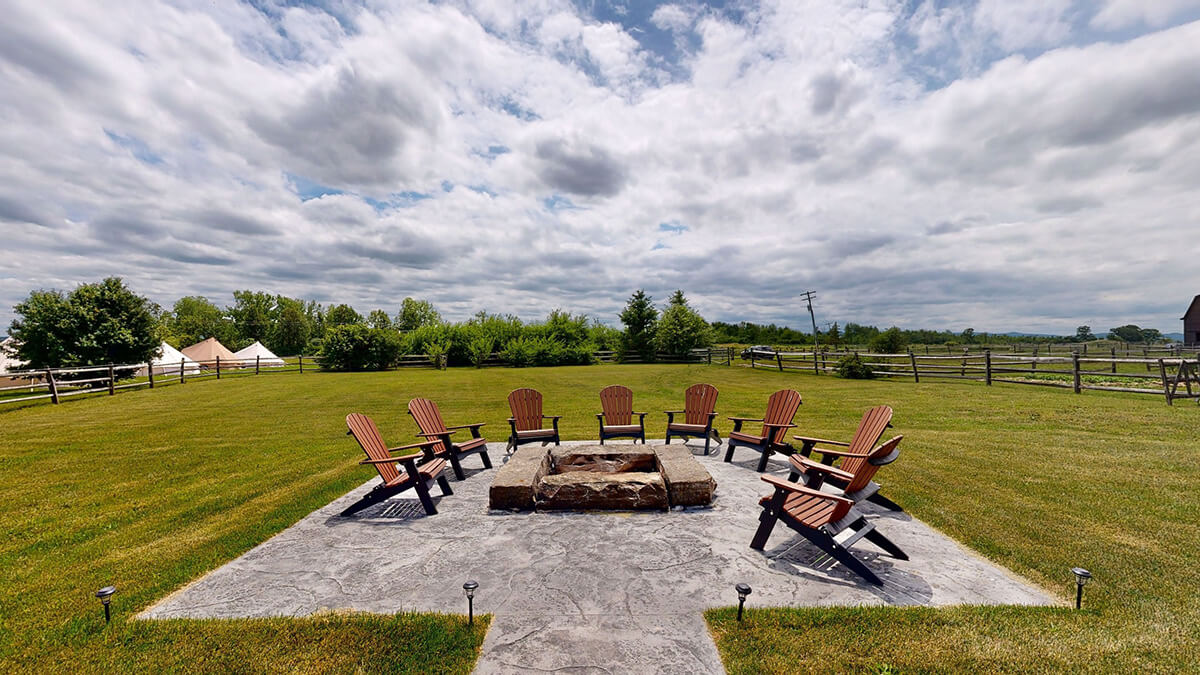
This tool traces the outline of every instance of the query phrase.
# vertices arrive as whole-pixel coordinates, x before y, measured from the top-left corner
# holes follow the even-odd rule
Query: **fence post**
[[[925,346],[925,351],[926,355],[929,355],[929,346],[927,343]]]
[[[779,372],[783,372],[782,360],[782,356],[781,352],[776,351],[776,359],[778,367]]]
[[[302,375],[303,371],[303,357],[301,354],[298,358],[299,367],[299,371]]]
[[[1145,348],[1143,348],[1143,357],[1144,359],[1148,359],[1148,350]],[[1149,362],[1146,363],[1146,368],[1147,372],[1151,372],[1151,366]]]
[[[1173,402],[1165,367],[1163,359],[1159,357],[1158,364],[1165,397],[1169,405],[1173,405]]]
[[[180,365],[180,382],[182,385],[185,381],[185,359],[181,358]]]
[[[1083,354],[1086,358],[1087,354],[1088,346],[1086,342],[1083,345]]]
[[[256,364],[255,375],[259,375],[260,373],[260,367],[261,355],[256,355]]]
[[[813,355],[814,367],[814,374],[819,375],[819,370],[818,357],[817,346],[814,341]]]
[[[149,388],[152,389],[154,388],[154,381],[153,362],[148,362],[147,366],[149,381]]]
[[[1031,362],[1031,370],[1036,371],[1037,367],[1037,363],[1038,351],[1039,351],[1038,346],[1034,345],[1032,354],[1033,358]]]
[[[707,351],[707,364],[710,365],[712,364],[712,350],[710,347]]]
[[[1073,385],[1074,393],[1078,394],[1081,393],[1081,381],[1079,359],[1079,353],[1076,351],[1072,351],[1073,375]]]
[[[46,375],[53,404],[58,404],[60,401],[56,382],[51,368],[46,370]]]
[[[985,379],[986,385],[990,386],[992,383],[992,371],[991,350],[987,349],[984,354],[985,358]]]
[[[755,350],[751,349],[750,353],[751,357],[751,364],[753,370],[756,366],[756,354]]]
[[[917,362],[915,354],[910,349],[909,354],[914,376],[914,382],[919,384],[919,375]]]
[[[109,363],[108,370],[108,387],[110,395],[115,395],[115,373],[113,365]]]
[[[960,375],[965,377],[966,371],[965,373],[969,351],[969,347],[964,347],[963,354],[963,358],[961,362],[962,369],[961,367]]]

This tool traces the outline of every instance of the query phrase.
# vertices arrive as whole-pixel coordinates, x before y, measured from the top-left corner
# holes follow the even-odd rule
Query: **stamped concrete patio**
[[[771,491],[754,470],[754,454],[747,451],[736,464],[721,463],[719,454],[699,459],[718,482],[714,506],[654,513],[528,513],[488,512],[487,492],[495,471],[469,470],[465,481],[452,481],[454,496],[437,498],[438,516],[425,516],[414,496],[383,503],[347,519],[335,515],[379,481],[377,476],[256,548],[147,609],[141,618],[300,616],[323,610],[349,609],[382,613],[421,610],[462,613],[467,608],[460,585],[469,578],[479,581],[475,610],[494,614],[477,673],[570,670],[574,672],[723,672],[720,661],[701,614],[708,607],[736,604],[735,583],[746,582],[754,588],[748,606],[849,605],[1052,604],[1056,601],[1038,588],[974,554],[911,516],[866,506],[863,510],[910,556],[909,562],[892,559],[864,541],[853,549],[886,583],[876,588],[838,565],[788,528],[778,525],[763,553],[748,548],[759,514],[758,498]],[[503,457],[503,444],[490,444],[492,457]],[[774,461],[771,469],[786,474],[783,462]]]

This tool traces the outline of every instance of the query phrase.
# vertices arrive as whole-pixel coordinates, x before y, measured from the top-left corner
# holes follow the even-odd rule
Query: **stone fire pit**
[[[590,445],[584,446],[542,448],[535,446],[526,446],[517,450],[497,472],[490,489],[489,504],[492,509],[523,510],[616,510],[667,509],[671,506],[697,506],[711,503],[716,484],[711,476],[684,445]]]

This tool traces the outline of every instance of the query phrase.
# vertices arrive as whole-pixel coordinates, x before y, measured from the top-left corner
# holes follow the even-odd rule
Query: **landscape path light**
[[[463,590],[468,600],[469,616],[469,625],[473,625],[473,599],[476,591],[479,585],[477,581],[469,580],[463,584]]]
[[[116,591],[115,586],[106,586],[95,592],[95,595],[102,603],[104,609],[106,624],[110,622],[110,598]]]
[[[1082,597],[1083,588],[1089,581],[1092,577],[1091,573],[1087,570],[1079,567],[1071,568],[1071,572],[1075,575],[1077,588],[1076,601],[1076,609],[1080,609]]]
[[[737,618],[738,622],[742,621],[743,608],[746,598],[751,594],[752,590],[748,584],[744,583],[738,583],[735,587],[739,598],[739,602]]]

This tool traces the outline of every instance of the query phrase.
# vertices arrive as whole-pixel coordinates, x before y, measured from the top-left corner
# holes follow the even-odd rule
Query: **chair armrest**
[[[389,454],[400,450],[406,450],[419,447],[422,448],[430,447],[436,445],[441,441],[438,440],[429,440],[388,449]]]
[[[792,437],[796,440],[802,441],[806,443],[818,444],[835,445],[845,447],[849,447],[850,443],[805,436],[795,435]]]
[[[638,415],[642,417],[643,417],[649,413],[643,412],[632,412],[633,415]]]
[[[811,489],[785,480],[771,475],[760,475],[761,480],[770,484],[777,489],[796,494],[802,494],[808,496],[812,496],[842,504],[848,507],[853,507],[854,502],[847,498]]]
[[[486,425],[486,423],[474,423],[470,424],[451,426],[446,427],[448,430],[469,429],[475,429]]]
[[[817,463],[797,455],[792,455],[788,458],[794,469],[802,473],[808,473],[811,471],[822,473],[849,481],[853,479],[854,475],[850,473],[829,465]]]
[[[421,458],[424,454],[419,452],[397,457],[392,457],[380,459],[365,459],[360,461],[359,464],[364,465],[370,465],[394,463],[400,463],[412,461]]]
[[[684,412],[686,411],[680,410],[667,410],[662,412],[669,414],[679,414]]]
[[[762,422],[764,418],[748,418],[731,416],[727,418],[733,421],[746,422]]]
[[[799,426],[793,423],[768,423],[764,422],[764,426],[774,428],[794,428]]]
[[[559,415],[542,415],[543,419],[547,418],[554,419],[559,419],[563,416]]]
[[[596,415],[597,419],[602,420],[604,415],[604,413],[596,413]]]
[[[852,453],[829,449],[818,447],[813,448],[814,452],[822,453],[823,455],[835,457],[860,457],[865,456],[864,453]]]
[[[444,436],[449,436],[457,432],[456,430],[448,430],[444,432],[432,433],[428,433],[420,432],[416,434],[416,435],[428,438],[440,438]]]

